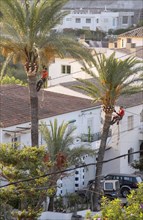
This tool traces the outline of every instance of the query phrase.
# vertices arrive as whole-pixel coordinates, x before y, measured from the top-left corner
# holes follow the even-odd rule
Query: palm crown
[[[75,86],[75,87],[80,89],[86,91],[88,95],[92,98],[94,102],[99,101],[103,104],[105,112],[109,108],[112,112],[117,99],[121,94],[130,93],[132,93],[140,91],[142,87],[140,83],[136,83],[138,82],[142,82],[143,78],[140,71],[143,69],[143,67],[140,65],[141,61],[137,60],[133,57],[128,58],[124,60],[120,60],[116,58],[115,57],[115,53],[114,53],[108,58],[106,58],[104,54],[98,55],[97,55],[95,59],[92,60],[92,67],[95,67],[97,71],[97,74],[90,68],[85,64],[84,63],[83,70],[91,76],[93,80],[89,81],[81,79],[76,79],[84,85],[79,85]]]
[[[13,59],[15,62],[20,61],[24,63],[24,65],[27,61],[28,65],[25,66],[28,74],[29,69],[29,62],[33,70],[36,64],[41,62],[43,66],[44,65],[50,62],[57,55],[63,57],[67,53],[68,53],[76,58],[78,58],[83,55],[84,55],[84,51],[80,44],[74,40],[57,33],[53,30],[55,26],[59,23],[66,13],[61,11],[62,7],[68,0],[57,0],[59,1],[51,0],[35,0],[30,2],[27,0],[22,4],[20,0],[14,0],[14,2],[10,0],[1,0],[1,4],[2,20],[1,27],[0,46],[2,50],[3,55],[6,56],[11,53],[13,53]]]
[[[63,121],[59,126],[56,118],[53,123],[50,120],[49,124],[49,128],[45,123],[41,123],[40,131],[41,131],[44,140],[45,140],[47,147],[47,151],[49,155],[50,159],[54,164],[58,156],[62,155],[61,154],[66,158],[66,162],[67,162],[66,166],[70,165],[74,165],[77,163],[81,162],[81,156],[85,155],[86,154],[93,155],[93,151],[91,148],[83,146],[73,148],[72,146],[74,143],[74,131],[77,129],[74,126],[70,128],[69,125],[70,124]]]

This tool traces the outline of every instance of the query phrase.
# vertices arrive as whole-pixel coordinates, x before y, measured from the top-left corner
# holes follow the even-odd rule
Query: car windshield
[[[141,177],[136,177],[138,183],[142,182],[142,181]]]

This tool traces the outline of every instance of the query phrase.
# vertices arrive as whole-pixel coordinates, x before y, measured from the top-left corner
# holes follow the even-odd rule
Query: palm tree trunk
[[[50,196],[52,197],[49,197],[49,202],[48,211],[53,211],[54,207],[54,196]]]
[[[110,126],[111,116],[112,118],[112,113],[107,113],[109,114],[105,114],[105,119],[103,127],[103,131],[102,133],[100,146],[98,154],[96,169],[95,184],[95,189],[94,187],[95,193],[94,193],[95,195],[93,201],[93,208],[96,212],[98,209],[98,202],[100,195],[101,186],[100,185],[102,170],[103,165],[102,160],[103,162],[105,152],[106,144],[106,143],[108,136]]]
[[[34,76],[30,76],[28,77],[29,81],[29,86],[30,98],[31,114],[31,143],[32,141],[31,145],[33,146],[37,146],[37,148],[39,144],[38,141],[38,97],[36,89],[36,77]]]

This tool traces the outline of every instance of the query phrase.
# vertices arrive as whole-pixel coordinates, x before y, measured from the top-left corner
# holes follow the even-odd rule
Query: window
[[[80,18],[76,18],[75,21],[76,23],[80,23],[81,21],[81,19]]]
[[[134,120],[133,116],[128,116],[128,130],[134,129],[133,128],[133,118]]]
[[[99,23],[99,19],[97,17],[96,22],[97,23]]]
[[[129,182],[127,183],[132,182],[132,177],[126,177],[125,175],[124,180],[124,182]]]
[[[133,148],[130,148],[128,151],[128,164],[131,164],[133,161],[133,154],[130,153],[133,153]],[[125,178],[124,177],[124,179],[125,179]]]
[[[70,74],[71,72],[71,66],[69,65],[62,65],[61,69],[61,73],[64,74]]]
[[[75,177],[75,181],[78,181],[80,179],[77,177]]]
[[[14,137],[11,139],[12,143],[13,146],[17,146],[15,145],[20,142],[20,136],[18,137]]]
[[[140,114],[140,122],[143,122],[143,109]]]
[[[91,19],[87,18],[86,21],[86,23],[91,23]]]
[[[79,185],[80,184],[75,184],[75,187],[78,187]]]
[[[66,18],[66,21],[71,21],[71,18]]]
[[[75,174],[79,174],[79,171],[75,171]]]
[[[113,26],[115,26],[115,18],[113,18]]]
[[[127,38],[127,43],[131,43],[131,38]]]
[[[105,183],[105,189],[108,190],[113,190],[113,183]]]
[[[122,23],[123,24],[128,24],[128,16],[123,16]]]

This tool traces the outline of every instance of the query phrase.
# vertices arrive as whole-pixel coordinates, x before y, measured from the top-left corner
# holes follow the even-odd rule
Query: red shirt
[[[124,109],[120,109],[118,113],[118,116],[119,114],[122,118],[123,117],[125,113]]]
[[[48,72],[45,70],[43,70],[42,73],[42,78],[45,79],[48,77]]]

